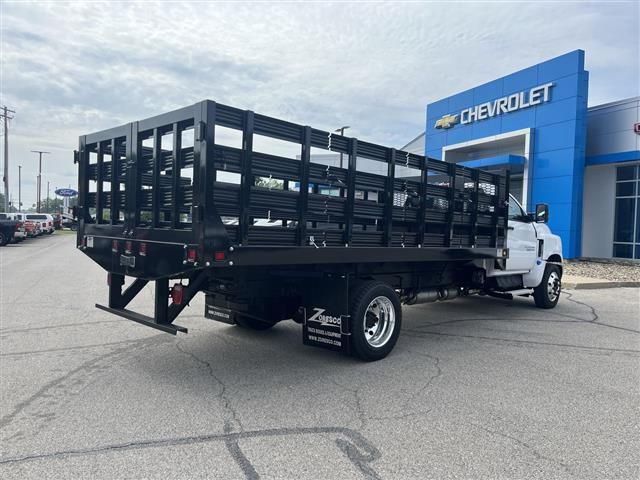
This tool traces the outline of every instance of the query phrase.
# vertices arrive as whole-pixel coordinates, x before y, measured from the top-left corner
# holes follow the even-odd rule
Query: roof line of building
[[[427,131],[424,131],[418,135],[410,141],[400,148],[400,150],[403,150],[410,145],[422,137],[424,137],[426,132]]]
[[[590,107],[588,107],[588,111],[592,111],[596,110],[603,109],[636,101],[640,101],[640,96],[634,96],[636,97],[632,97],[611,102]]]

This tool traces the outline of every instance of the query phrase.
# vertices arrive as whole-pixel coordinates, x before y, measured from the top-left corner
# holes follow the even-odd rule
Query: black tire
[[[393,349],[396,343],[401,329],[402,313],[400,301],[395,291],[388,285],[382,282],[374,281],[368,281],[355,288],[351,294],[350,308],[349,312],[351,316],[351,344],[353,354],[364,361],[375,361],[385,358]],[[369,306],[377,299],[381,299],[383,306],[378,305],[378,315],[369,310]],[[380,317],[381,308],[389,309],[389,313]],[[379,335],[380,345],[375,345],[378,333]],[[387,324],[379,324],[382,320]],[[368,333],[364,331],[366,325]],[[375,310],[375,304],[371,307]]]
[[[258,320],[258,319],[237,314],[235,319],[237,325],[243,328],[260,331],[267,330],[273,327],[277,322],[273,323],[269,322],[265,320]]]
[[[8,243],[8,239],[6,237],[4,233],[0,232],[0,246],[4,246]]]
[[[542,280],[539,286],[534,289],[534,300],[537,307],[547,309],[555,308],[559,300],[561,292],[561,269],[556,265],[547,264]]]

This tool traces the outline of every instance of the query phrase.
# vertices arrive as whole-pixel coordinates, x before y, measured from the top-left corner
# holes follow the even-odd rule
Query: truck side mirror
[[[549,209],[548,204],[537,204],[536,206],[535,217],[535,221],[538,223],[548,223],[549,215]]]

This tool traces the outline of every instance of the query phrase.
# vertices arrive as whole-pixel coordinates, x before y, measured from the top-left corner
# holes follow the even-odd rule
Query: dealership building
[[[640,259],[640,97],[630,98],[588,108],[589,72],[584,69],[584,51],[577,50],[434,102],[427,106],[425,131],[402,149],[433,158],[502,173],[510,172],[510,190],[529,212],[539,203],[548,203],[550,211],[549,223],[552,230],[562,237],[565,258],[586,257]]]

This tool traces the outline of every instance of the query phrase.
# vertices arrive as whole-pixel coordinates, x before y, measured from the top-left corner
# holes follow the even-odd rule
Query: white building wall
[[[640,122],[640,97],[636,97],[590,108],[587,117],[587,157],[607,154],[640,150],[640,135],[636,134],[633,129],[634,124]]]
[[[583,203],[582,236],[582,257],[607,258],[612,257],[615,205],[616,165],[597,165],[585,168]]]

